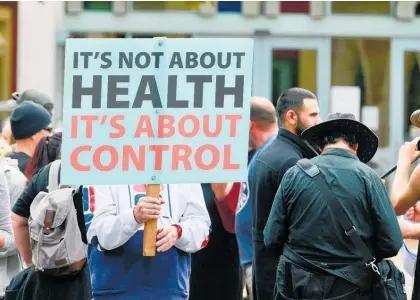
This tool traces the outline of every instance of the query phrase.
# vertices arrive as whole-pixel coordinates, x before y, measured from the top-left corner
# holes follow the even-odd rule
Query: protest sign
[[[155,184],[244,181],[247,175],[247,157],[252,76],[253,39],[67,39],[65,53],[65,72],[63,114],[62,184]]]

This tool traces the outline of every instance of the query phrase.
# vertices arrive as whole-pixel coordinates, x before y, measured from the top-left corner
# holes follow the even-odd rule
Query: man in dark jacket
[[[273,300],[277,265],[281,250],[274,247],[266,248],[264,244],[263,231],[267,221],[275,196],[284,174],[291,167],[301,158],[312,158],[315,154],[300,138],[301,133],[307,128],[319,123],[320,117],[317,97],[310,91],[300,88],[291,88],[283,93],[278,100],[276,109],[278,117],[281,123],[281,128],[275,140],[260,153],[255,163],[253,179],[250,183],[250,190],[252,193],[253,205],[253,282],[254,300]]]
[[[365,165],[374,155],[378,147],[378,138],[368,127],[355,120],[354,114],[330,114],[326,121],[304,131],[302,135],[305,139],[318,145],[323,154],[311,160],[314,165],[310,170],[319,170],[318,178],[327,184],[327,193],[336,198],[331,200],[326,199],[321,186],[299,166],[292,167],[284,176],[276,196],[264,233],[265,246],[283,250],[278,268],[277,287],[284,297],[296,299],[330,299],[347,295],[346,299],[371,299],[367,291],[362,297],[360,285],[370,291],[369,283],[372,278],[373,273],[366,272],[359,276],[359,272],[354,272],[344,268],[352,264],[359,264],[364,267],[365,262],[360,248],[354,245],[350,236],[355,233],[360,236],[372,255],[378,261],[395,256],[402,246],[402,237],[396,216],[385,187],[374,170]],[[338,210],[331,204],[333,200],[338,202],[355,230],[345,232],[340,222]],[[327,271],[323,272],[303,264],[303,260],[314,262]],[[338,272],[348,272],[345,280],[330,274],[331,270]]]

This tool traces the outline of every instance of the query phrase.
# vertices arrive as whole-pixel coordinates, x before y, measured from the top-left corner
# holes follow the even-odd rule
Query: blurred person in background
[[[0,140],[0,157],[2,157],[6,156],[10,154],[12,154],[13,150],[12,148],[5,140],[1,139]]]
[[[53,102],[51,98],[47,95],[37,90],[32,89],[28,89],[23,92],[16,92],[12,94],[12,98],[18,103],[16,104],[20,104],[25,101],[31,101],[40,105],[44,107],[49,113],[52,117],[53,106]]]
[[[11,207],[14,203],[18,195],[23,191],[26,180],[19,170],[14,170],[12,165],[6,159],[2,159],[0,163],[0,299],[4,299],[6,288],[10,282],[22,269],[21,259],[17,250],[14,236],[12,228],[11,213]],[[14,172],[17,172],[20,177],[16,177]]]
[[[18,161],[19,168],[23,174],[25,173],[28,162],[39,142],[42,137],[50,135],[52,130],[51,123],[51,116],[45,108],[40,105],[30,101],[24,101],[17,106],[13,111],[10,120],[12,133],[16,141],[16,146],[12,154],[8,155],[10,157]]]
[[[4,120],[3,119],[2,135],[2,139],[10,146],[14,145],[15,143],[15,141],[11,130],[10,117],[9,117]]]
[[[61,158],[62,133],[58,133],[51,136],[46,136],[41,138],[33,156],[28,163],[27,172],[29,183],[12,208],[12,223],[17,247],[27,268],[32,266],[32,254],[30,245],[28,221],[30,214],[30,206],[35,198],[41,191],[48,192],[49,172],[51,167],[51,163]],[[66,277],[53,277],[35,272],[31,272],[25,282],[25,286],[21,287],[18,300],[30,299],[41,300],[55,299],[66,300],[80,299],[81,300],[92,300],[89,268],[86,263],[82,271],[74,275],[70,275]],[[83,213],[82,192],[82,186],[73,197],[73,199],[77,214],[77,218],[82,240],[87,246],[86,230]],[[58,176],[60,177],[61,169]]]
[[[276,114],[276,110],[272,102],[267,99],[260,97],[253,97],[251,101],[250,127],[249,134],[249,147],[256,150],[248,166],[248,181],[244,182],[240,184],[240,194],[236,212],[235,230],[239,249],[240,263],[243,270],[244,281],[249,295],[249,299],[253,300],[252,285],[252,199],[248,183],[252,180],[253,168],[255,161],[259,153],[276,137],[278,130],[278,126]]]
[[[253,263],[252,267],[253,275],[253,287],[254,299],[261,300],[271,300],[275,295],[276,266],[282,249],[275,247],[265,248],[263,232],[276,194],[285,173],[301,158],[313,158],[316,154],[301,140],[301,133],[307,128],[320,122],[320,113],[317,97],[310,91],[300,88],[291,88],[282,93],[277,103],[276,109],[278,118],[281,122],[281,127],[277,136],[257,157],[249,186],[253,200]]]

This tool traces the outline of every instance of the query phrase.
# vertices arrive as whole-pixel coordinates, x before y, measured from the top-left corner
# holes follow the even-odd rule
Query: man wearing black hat
[[[378,138],[369,128],[355,119],[354,115],[337,113],[329,115],[326,121],[305,130],[302,134],[303,138],[318,146],[323,151],[321,155],[305,162],[300,161],[285,174],[276,196],[264,233],[264,240],[267,247],[283,248],[278,267],[277,286],[280,295],[294,299],[322,299],[339,297],[348,294],[348,299],[371,299],[368,293],[361,295],[361,288],[357,285],[362,278],[359,274],[345,273],[341,269],[358,262],[363,267],[365,262],[362,247],[356,247],[352,235],[359,235],[369,251],[369,258],[375,257],[377,261],[395,256],[402,246],[402,237],[397,219],[386,189],[376,172],[366,165],[376,153],[378,146]],[[345,233],[342,226],[344,214],[353,226]],[[349,274],[345,279],[333,275],[335,274]],[[342,207],[343,215],[337,212],[337,207]]]
[[[11,128],[13,136],[16,141],[16,145],[13,153],[8,156],[14,159],[18,159],[19,168],[23,174],[25,172],[28,161],[33,154],[40,139],[44,136],[50,135],[52,130],[51,125],[51,116],[47,110],[42,106],[31,101],[24,101],[17,106],[13,111],[10,120]]]

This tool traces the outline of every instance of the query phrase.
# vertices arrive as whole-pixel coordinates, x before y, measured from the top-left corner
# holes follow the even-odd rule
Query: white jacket
[[[105,249],[110,250],[117,248],[125,243],[139,230],[143,230],[143,225],[139,225],[134,218],[133,211],[136,202],[141,196],[145,196],[145,191],[136,192],[136,186],[132,185],[116,185],[112,186],[94,186],[95,194],[95,213],[87,234],[89,243],[93,236],[97,236],[100,246]],[[191,253],[198,251],[205,245],[209,235],[210,219],[205,204],[202,191],[200,184],[174,184],[169,186],[164,184],[161,193],[162,198],[165,202],[161,210],[161,216],[158,221],[158,229],[164,225],[179,224],[182,228],[182,237],[175,243],[175,247],[186,252]]]
[[[13,233],[11,219],[11,209],[19,196],[23,191],[26,185],[26,177],[18,170],[17,160],[2,157],[0,160],[0,232],[5,238],[5,245],[0,250],[0,296],[4,296],[6,287],[10,283],[11,279],[17,275],[23,268],[22,261],[16,247],[14,234]]]
[[[145,196],[145,185],[94,186],[89,199],[94,206],[94,215],[87,234],[89,244],[88,255],[89,266],[91,275],[93,296],[95,300],[109,299],[109,297],[117,295],[120,300],[148,299],[159,300],[187,300],[189,294],[190,258],[189,253],[195,252],[207,245],[210,228],[210,219],[205,204],[200,184],[175,184],[173,185],[161,185],[161,197],[165,202],[161,209],[161,214],[158,220],[158,228],[166,225],[179,224],[182,228],[182,237],[176,241],[175,247],[165,252],[157,253],[155,257],[144,257],[142,253],[143,241],[143,225],[139,225],[134,218],[133,209],[138,201]]]

